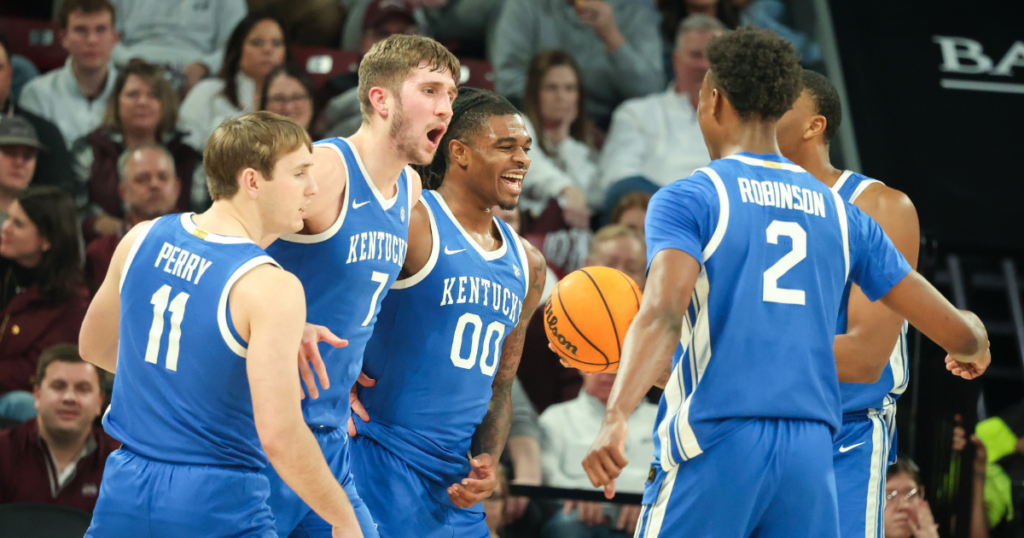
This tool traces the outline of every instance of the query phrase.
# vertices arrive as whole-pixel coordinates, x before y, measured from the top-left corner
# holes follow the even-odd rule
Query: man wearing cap
[[[52,123],[17,106],[11,94],[12,72],[9,43],[5,35],[0,31],[0,114],[3,118],[18,115],[28,121],[34,128],[38,138],[46,148],[44,158],[36,166],[33,181],[37,185],[42,184],[60,186],[73,195],[88,196],[82,187],[75,192],[77,182],[71,168],[71,157],[59,129]]]
[[[0,120],[0,225],[6,220],[8,207],[31,182],[36,168],[38,152],[46,149],[40,142],[33,126],[25,119],[19,116],[2,116]]]

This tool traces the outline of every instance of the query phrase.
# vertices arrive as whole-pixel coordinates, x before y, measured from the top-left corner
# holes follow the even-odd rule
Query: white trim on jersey
[[[390,289],[405,289],[413,286],[417,284],[427,277],[435,266],[441,250],[438,228],[434,215],[428,203],[424,200],[422,204],[427,210],[432,240],[431,251],[426,265],[416,273],[404,279],[396,280]]]
[[[508,231],[515,241],[519,255],[524,282],[524,289],[527,293],[530,287],[529,274],[529,263],[524,246],[522,242],[523,240],[515,231],[508,227]],[[524,301],[525,297],[526,293],[524,293]]]
[[[473,246],[478,253],[487,261],[492,261],[500,258],[505,255],[508,247],[507,241],[503,240],[501,247],[494,251],[489,252],[484,250],[465,230],[459,221],[455,217],[439,192],[435,191],[424,191],[433,196],[452,223],[462,234],[468,243]],[[497,221],[497,217],[492,217]]]
[[[901,395],[905,390],[909,382],[908,367],[907,337],[908,323],[904,320],[899,337],[890,358],[889,362],[892,370],[893,380],[893,387],[889,394]],[[893,401],[895,404],[895,398],[889,396]]]
[[[719,199],[719,218],[711,238],[702,253],[703,260],[702,265],[714,254],[725,235],[728,226],[730,210],[729,200],[728,195],[721,178],[714,170],[708,167],[697,170],[705,173],[710,178],[714,185]]]
[[[672,418],[679,413],[685,397],[684,382],[684,377],[681,372],[682,360],[672,371],[663,393],[666,405],[666,414],[661,423],[657,425],[655,432],[658,437],[660,445],[660,463],[663,469],[674,469],[678,464],[672,453],[672,444],[670,431],[673,426]]]
[[[384,210],[387,211],[394,205],[398,198],[398,191],[397,186],[395,195],[389,199],[384,198],[371,178],[367,171],[359,153],[351,142],[344,138],[339,138],[340,141],[348,145],[364,178],[370,189]],[[331,145],[337,149],[336,146]]]
[[[180,216],[180,221],[184,229],[189,233],[205,241],[221,244],[256,244],[250,239],[245,237],[233,236],[227,236],[208,232],[197,227],[193,220],[194,213],[182,213]]]
[[[848,281],[849,277],[850,267],[849,236],[847,213],[845,207],[845,203],[837,191],[831,191],[835,202],[836,210],[840,226],[843,244],[843,249],[845,266],[844,281]]]
[[[138,250],[151,229],[154,223],[162,217],[158,217],[158,218],[141,225],[142,230],[136,238],[130,250],[121,273],[119,284],[119,291],[122,289],[129,269]]]
[[[888,464],[888,446],[889,440],[887,423],[876,413],[870,413],[869,418],[872,424],[870,467],[867,493],[865,519],[865,538],[877,538],[881,536],[882,516],[884,509],[884,488],[886,472]]]
[[[791,163],[783,163],[753,158],[737,154],[735,154],[724,158],[739,161],[749,165],[775,169],[780,169],[792,172],[807,172],[803,168]]]
[[[406,166],[404,169],[406,173],[407,184],[408,206],[408,210],[411,212],[415,204],[415,200],[413,198],[413,190],[412,186],[414,181],[413,176],[414,171],[410,166]],[[422,189],[421,194],[422,196]]]
[[[674,487],[674,483],[677,475],[678,467],[675,467],[666,472],[656,501],[648,507],[649,514],[646,522],[644,535],[638,538],[656,538],[660,535],[665,516]]]
[[[233,273],[224,286],[218,305],[217,318],[219,329],[225,344],[240,357],[246,358],[247,354],[247,346],[235,339],[228,325],[227,312],[229,294],[236,281],[246,273],[257,266],[265,264],[271,264],[276,267],[280,267],[270,256],[258,256],[250,260],[241,266]]]
[[[853,172],[849,170],[845,170],[841,175],[836,182],[831,188],[831,190],[838,193],[845,183],[851,176]]]
[[[330,143],[322,143],[320,144],[315,144],[313,148],[320,147],[326,147],[334,150],[341,159],[342,164],[345,170],[345,183],[342,206],[338,217],[331,227],[324,231],[317,234],[282,234],[279,239],[287,242],[305,244],[310,244],[323,242],[330,239],[341,229],[348,211],[351,190],[349,178],[351,177],[347,161],[344,155],[338,147]]]
[[[866,179],[862,181],[851,195],[849,199],[849,203],[855,203],[856,199],[863,193],[865,189],[875,183],[884,184],[878,180],[874,179]]]

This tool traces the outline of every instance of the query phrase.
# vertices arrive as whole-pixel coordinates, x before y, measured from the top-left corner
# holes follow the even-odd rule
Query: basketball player
[[[698,118],[713,163],[662,189],[651,200],[645,224],[650,262],[642,306],[628,333],[602,428],[583,464],[593,484],[614,495],[614,480],[625,464],[626,419],[671,360],[672,368],[660,405],[655,434],[655,462],[636,536],[787,537],[791,536],[838,537],[839,527],[832,459],[832,436],[841,426],[841,403],[832,344],[846,281],[853,280],[870,300],[880,299],[949,351],[946,365],[968,379],[981,374],[990,362],[987,334],[976,315],[959,312],[911,268],[874,221],[778,153],[774,125],[799,96],[802,72],[790,44],[768,31],[747,27],[713,39],[706,48],[710,66],[699,95]]]
[[[836,480],[841,536],[845,538],[874,538],[883,536],[883,524],[886,468],[894,459],[896,399],[905,391],[909,378],[905,320],[881,303],[872,303],[858,287],[848,282],[844,291],[834,346],[843,410],[842,427],[833,444],[833,457]],[[812,71],[803,70],[803,90],[793,107],[777,123],[777,135],[781,153],[876,221],[912,266],[916,267],[920,242],[919,226],[916,211],[906,195],[875,180],[854,172],[838,170],[830,164],[829,144],[842,119],[838,92],[825,77]]]
[[[413,210],[408,250],[401,276],[381,307],[380,320],[366,349],[365,371],[377,384],[361,388],[360,398],[371,420],[354,420],[358,431],[353,452],[353,469],[358,489],[378,524],[381,535],[389,538],[490,537],[481,503],[497,486],[496,468],[509,431],[512,413],[511,388],[520,360],[526,326],[538,303],[547,270],[542,255],[490,211],[496,205],[510,211],[516,206],[530,161],[527,155],[531,142],[520,113],[504,98],[486,91],[463,88],[455,102],[451,125],[432,164],[423,171],[429,187]]]
[[[337,334],[349,340],[347,347],[335,348],[322,344],[309,350],[315,362],[317,350],[323,353],[319,375],[324,390],[319,394],[305,360],[300,360],[310,397],[303,400],[303,415],[308,428],[313,431],[332,469],[351,499],[365,537],[378,536],[372,518],[356,492],[349,469],[349,443],[350,392],[362,367],[363,351],[373,329],[382,300],[397,277],[406,256],[410,212],[422,189],[419,176],[406,165],[430,163],[450,120],[460,67],[457,58],[435,41],[420,36],[394,35],[374,45],[359,63],[359,91],[364,123],[350,139],[335,138],[319,142],[313,147],[313,173],[320,191],[308,208],[301,234],[285,235],[268,247],[267,252],[303,283],[309,308],[308,323],[323,327],[307,327],[305,342],[323,339],[338,346]],[[280,536],[328,536],[332,528],[270,468],[265,469],[271,483],[271,504]]]
[[[268,235],[297,231],[317,186],[308,171],[312,163],[308,133],[292,121],[264,111],[225,121],[212,135],[203,158],[213,205],[205,214],[173,214],[134,226],[118,246],[108,272],[87,313],[79,340],[83,358],[115,374],[114,396],[104,422],[105,430],[124,444],[108,458],[88,537],[276,536],[267,480],[258,470],[271,462],[286,481],[344,536],[361,536],[353,509],[301,418],[299,376],[295,368],[295,352],[303,331],[305,304],[301,283],[281,268],[256,245]]]

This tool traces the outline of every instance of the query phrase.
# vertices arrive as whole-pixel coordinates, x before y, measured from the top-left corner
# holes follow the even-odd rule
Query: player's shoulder
[[[304,289],[298,277],[274,264],[268,262],[252,268],[239,278],[232,289],[232,300],[239,299],[245,300],[251,304],[280,304],[281,301],[298,296],[304,298]]]
[[[866,187],[862,193],[856,198],[854,205],[859,209],[876,220],[885,219],[903,220],[913,218],[916,222],[917,216],[916,209],[913,203],[905,193],[880,182],[875,182]]]

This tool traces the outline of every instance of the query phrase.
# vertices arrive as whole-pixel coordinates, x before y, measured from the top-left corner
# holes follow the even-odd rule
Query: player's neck
[[[388,200],[395,195],[398,177],[404,167],[409,164],[408,160],[399,150],[386,128],[379,125],[369,125],[364,123],[357,132],[348,139],[353,145],[369,177],[383,197]]]
[[[193,220],[198,228],[206,232],[226,236],[247,238],[259,244],[268,234],[280,232],[266,231],[260,218],[258,210],[255,204],[238,204],[226,199],[214,201],[209,210],[201,214],[193,216]]]
[[[721,144],[719,144],[720,154],[718,158],[722,158],[742,152],[758,154],[780,154],[776,136],[775,123],[747,122],[737,124],[734,128],[729,130]]]
[[[829,146],[822,144],[807,144],[802,150],[802,155],[798,156],[798,159],[792,159],[794,163],[813,175],[817,179],[830,188],[834,186],[843,172],[843,171],[836,168],[831,164],[829,154]]]
[[[457,180],[448,175],[436,191],[443,197],[446,204],[464,229],[470,234],[484,236],[492,233],[493,219],[493,213],[492,208],[495,204],[480,199],[472,194],[469,188],[465,188],[464,183]]]

